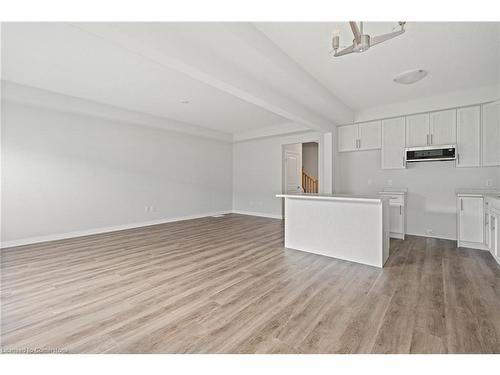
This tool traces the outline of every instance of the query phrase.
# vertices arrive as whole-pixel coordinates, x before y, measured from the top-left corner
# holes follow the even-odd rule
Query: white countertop
[[[498,199],[500,195],[500,191],[496,189],[474,188],[466,188],[462,189],[456,189],[456,195],[459,196],[471,196],[486,197],[486,196]]]
[[[379,194],[384,195],[401,195],[405,196],[407,193],[407,191],[403,191],[399,190],[388,191],[384,190],[385,191],[380,191]]]
[[[402,195],[407,194],[408,190],[407,188],[388,187],[384,187],[380,194],[400,194]]]
[[[318,200],[348,201],[357,202],[376,203],[380,203],[388,198],[372,195],[365,195],[331,194],[322,194],[300,193],[295,194],[277,194],[276,197],[281,198],[305,199]]]

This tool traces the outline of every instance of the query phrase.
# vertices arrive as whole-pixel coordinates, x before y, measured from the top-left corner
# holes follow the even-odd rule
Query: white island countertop
[[[284,198],[284,233],[284,242],[285,248],[289,248],[378,267],[383,267],[389,255],[389,197],[339,194],[315,194],[300,193],[296,194],[276,194],[277,198]]]
[[[277,194],[276,197],[281,198],[307,199],[318,200],[346,201],[352,202],[375,203],[380,203],[389,198],[375,195],[363,195],[341,194],[324,194],[302,193],[295,194]]]

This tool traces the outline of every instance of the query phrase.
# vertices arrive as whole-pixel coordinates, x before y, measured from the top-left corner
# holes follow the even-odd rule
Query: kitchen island
[[[310,194],[279,194],[275,196],[285,200],[285,247],[364,264],[382,268],[389,255],[389,213],[388,198],[373,196],[332,195]]]

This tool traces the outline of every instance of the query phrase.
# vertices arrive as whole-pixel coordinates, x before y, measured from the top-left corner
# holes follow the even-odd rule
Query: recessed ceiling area
[[[331,55],[331,39],[334,32],[339,29],[341,48],[352,43],[353,37],[347,22],[317,23],[274,23],[256,23],[257,27],[300,65],[351,108],[357,110],[458,90],[496,84],[500,83],[500,23],[482,22],[406,22],[406,33],[374,47],[363,53],[335,57]],[[401,72],[415,69],[425,69],[430,73],[425,79],[411,86],[396,85],[393,81],[394,76]],[[398,22],[364,22],[364,33],[375,35],[391,32]]]

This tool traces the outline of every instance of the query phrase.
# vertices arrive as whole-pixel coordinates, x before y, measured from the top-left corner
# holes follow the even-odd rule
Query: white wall
[[[336,193],[375,194],[391,183],[393,187],[408,187],[408,204],[407,229],[410,234],[434,236],[444,238],[456,239],[456,215],[455,192],[456,188],[486,188],[486,182],[489,178],[495,187],[500,188],[500,167],[476,168],[455,168],[453,162],[419,163],[411,165],[402,170],[381,170],[380,150],[341,153],[335,152],[335,171],[334,180]],[[431,96],[421,99],[363,110],[356,113],[356,121],[364,121],[408,114],[479,103],[500,98],[499,86],[490,86],[470,90],[458,91],[436,96]]]
[[[318,143],[314,142],[302,143],[302,164],[305,171],[307,173],[313,178],[318,179]]]
[[[430,95],[426,97],[408,101],[395,103],[388,105],[363,109],[355,113],[355,122],[359,122],[398,116],[455,107],[465,106],[475,104],[496,100],[500,98],[500,85],[493,85],[466,90],[454,91],[438,95]],[[411,90],[411,85],[407,87]]]
[[[320,188],[322,192],[331,192],[331,176],[332,172],[331,155],[331,133],[308,132],[299,134],[280,136],[237,142],[233,144],[233,211],[245,213],[253,213],[281,218],[282,212],[282,200],[274,196],[282,191],[282,145],[315,141],[319,143],[320,155],[319,170]]]
[[[2,243],[110,227],[205,214],[232,210],[232,145],[226,142],[100,118],[2,101],[2,238]],[[153,212],[146,212],[145,206],[153,206]]]
[[[499,167],[476,168],[455,168],[454,162],[441,162],[415,163],[402,170],[381,170],[380,149],[371,151],[337,153],[340,168],[336,179],[338,183],[337,192],[341,193],[364,194],[376,194],[392,182],[392,187],[401,187],[408,188],[407,213],[407,230],[409,234],[435,236],[441,238],[447,238],[456,239],[456,213],[455,192],[456,188],[486,188],[486,180],[491,179],[494,186],[500,186],[500,180]],[[432,233],[427,233],[428,229],[432,230]]]

